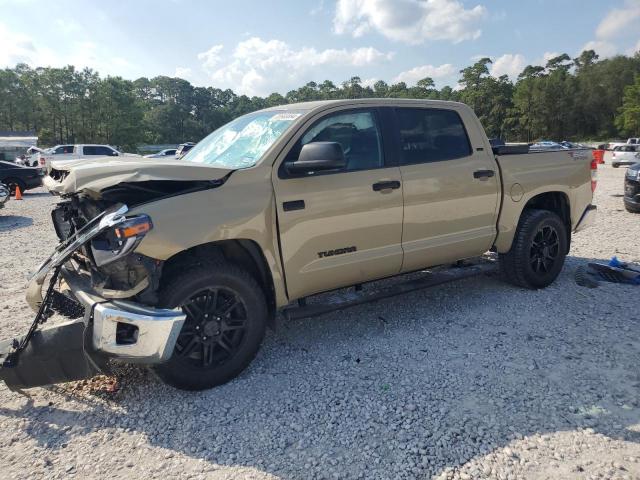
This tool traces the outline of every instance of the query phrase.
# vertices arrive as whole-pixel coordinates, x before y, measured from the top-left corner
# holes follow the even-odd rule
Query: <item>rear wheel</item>
[[[9,188],[10,192],[11,195],[15,195],[16,191],[16,187],[20,188],[21,193],[24,193],[26,188],[26,184],[22,180],[14,178],[9,178],[4,181],[5,185]]]
[[[162,381],[177,388],[187,390],[203,390],[225,383],[240,374],[254,358],[264,337],[268,312],[264,295],[260,286],[249,273],[234,265],[224,262],[196,266],[173,276],[161,292],[162,306],[166,308],[181,308],[187,317],[176,343],[173,355],[168,362],[154,366],[153,370]]]
[[[611,164],[613,168],[619,168],[620,166],[621,165],[617,162],[612,162],[612,164]]]
[[[499,256],[501,269],[509,282],[525,288],[544,288],[553,282],[557,277],[562,269],[568,248],[568,241],[566,227],[560,218],[554,212],[543,210],[532,209],[523,211],[510,251]]]

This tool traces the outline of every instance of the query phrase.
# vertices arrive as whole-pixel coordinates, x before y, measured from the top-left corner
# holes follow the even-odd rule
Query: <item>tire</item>
[[[625,204],[625,208],[627,212],[632,213],[640,213],[640,208],[631,206],[626,203]]]
[[[226,383],[240,374],[253,360],[264,338],[268,315],[267,305],[262,288],[252,275],[235,265],[222,261],[186,268],[171,276],[160,292],[161,306],[165,308],[182,307],[187,317],[179,336],[172,356],[169,361],[153,366],[152,370],[165,383],[181,390],[204,390]]]
[[[612,162],[612,164],[611,164],[613,168],[619,168],[620,166],[620,164],[616,162]]]
[[[507,281],[521,287],[533,289],[543,288],[551,284],[557,277],[562,269],[568,249],[568,239],[566,227],[558,215],[548,210],[529,209],[522,213],[511,248],[508,253],[499,255],[500,267]]]
[[[20,179],[14,178],[8,178],[3,181],[4,184],[9,188],[10,192],[11,195],[14,196],[16,191],[16,187],[20,188],[21,193],[24,193],[26,189],[26,185],[24,181]]]

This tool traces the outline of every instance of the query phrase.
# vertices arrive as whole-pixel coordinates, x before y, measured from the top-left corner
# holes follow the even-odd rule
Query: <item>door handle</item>
[[[400,188],[401,185],[400,181],[395,180],[393,181],[383,181],[375,183],[372,186],[373,191],[380,191],[390,189],[396,189]]]
[[[294,200],[296,201],[291,201],[283,202],[283,209],[285,212],[305,209],[305,204],[304,200]]]
[[[493,170],[478,170],[473,173],[474,178],[479,179],[484,179],[494,177],[495,173]]]

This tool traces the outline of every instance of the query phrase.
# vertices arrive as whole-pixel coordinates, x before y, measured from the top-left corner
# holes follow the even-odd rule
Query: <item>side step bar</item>
[[[399,295],[483,274],[487,274],[497,271],[497,261],[483,257],[477,263],[466,266],[454,266],[449,268],[435,269],[430,271],[420,278],[416,278],[397,284],[385,289],[375,290],[369,293],[351,293],[343,294],[339,300],[331,303],[311,303],[303,302],[301,306],[293,306],[287,307],[281,311],[286,319],[292,320],[313,317],[374,301]]]

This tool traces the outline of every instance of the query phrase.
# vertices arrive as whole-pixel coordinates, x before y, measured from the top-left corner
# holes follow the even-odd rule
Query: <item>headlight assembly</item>
[[[129,218],[108,230],[102,235],[91,242],[91,250],[96,266],[100,267],[115,261],[125,256],[135,249],[136,247],[144,237],[153,227],[151,219],[148,215],[144,214]]]

